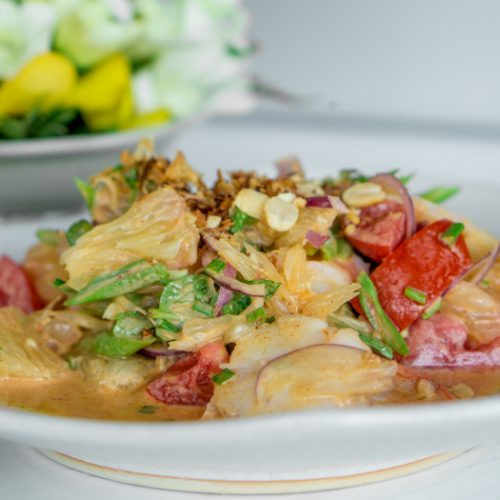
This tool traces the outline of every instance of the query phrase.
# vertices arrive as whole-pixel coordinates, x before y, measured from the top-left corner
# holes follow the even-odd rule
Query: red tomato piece
[[[176,405],[205,406],[210,400],[213,394],[214,388],[212,376],[220,372],[220,364],[228,361],[228,354],[223,342],[212,342],[203,347],[198,351],[190,354],[174,363],[162,374],[147,386],[147,393],[156,400],[165,404]]]
[[[31,312],[38,308],[42,307],[42,303],[23,268],[7,256],[0,256],[0,307],[7,306],[12,306],[17,307],[27,313]]]
[[[349,243],[362,254],[376,262],[380,262],[394,250],[401,242],[404,238],[406,227],[406,217],[401,204],[394,201],[388,200],[377,204],[366,207],[360,210],[360,223],[356,225],[353,233],[347,236]]]
[[[458,238],[455,244],[450,246],[441,240],[441,236],[450,226],[452,222],[448,220],[439,220],[427,226],[416,233],[397,248],[376,268],[371,277],[377,289],[380,303],[386,312],[400,330],[405,329],[420,317],[424,311],[450,287],[454,281],[465,273],[471,264],[471,258],[462,235]],[[426,294],[426,305],[421,305],[411,300],[404,295],[406,287],[412,287]]]
[[[411,326],[407,341],[410,349],[410,355],[400,360],[403,365],[415,368],[464,368],[500,366],[500,339],[495,339],[492,343],[482,347],[481,349],[474,350],[466,348],[467,336],[467,329],[463,322],[457,318],[438,313],[428,320],[419,320]]]

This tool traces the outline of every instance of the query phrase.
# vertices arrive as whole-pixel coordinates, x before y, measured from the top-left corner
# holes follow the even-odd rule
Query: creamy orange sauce
[[[200,418],[204,408],[183,406],[172,406],[159,403],[150,398],[143,388],[133,391],[103,389],[95,384],[91,383],[78,373],[73,373],[60,379],[48,381],[32,380],[8,380],[0,381],[0,401],[5,405],[42,413],[64,416],[112,420],[137,421],[165,421],[195,419]]]

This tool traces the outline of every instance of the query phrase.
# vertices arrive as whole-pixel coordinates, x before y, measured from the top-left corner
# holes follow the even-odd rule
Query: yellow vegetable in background
[[[80,110],[87,125],[92,131],[100,131],[123,128],[130,120],[133,114],[134,107],[131,86],[131,70],[130,65],[126,57],[119,53],[108,58],[83,75],[71,98],[71,104]]]
[[[77,79],[77,72],[71,61],[61,54],[48,52],[32,59],[10,80],[6,81],[0,89],[0,115],[24,115],[36,107],[46,111],[58,107],[63,106],[76,85]]]
[[[157,110],[133,116],[130,121],[126,124],[125,128],[136,128],[145,127],[163,124],[171,120],[172,118],[172,113],[165,109],[157,109]]]

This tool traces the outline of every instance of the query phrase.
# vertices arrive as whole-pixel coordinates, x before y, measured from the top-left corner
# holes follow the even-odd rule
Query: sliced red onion
[[[305,237],[308,243],[312,246],[317,249],[321,248],[326,242],[329,238],[329,236],[325,235],[323,235],[317,232],[312,230],[308,230]]]
[[[416,224],[415,211],[412,199],[405,186],[394,175],[388,174],[379,174],[371,179],[371,181],[381,186],[388,195],[396,195],[401,201],[406,218],[406,239],[416,232]]]
[[[265,285],[261,284],[250,284],[244,283],[234,278],[223,274],[219,274],[215,273],[210,270],[207,270],[207,274],[209,274],[221,287],[225,287],[234,292],[238,292],[248,296],[257,297],[265,297]]]
[[[474,263],[470,270],[467,274],[466,278],[470,276],[470,282],[474,284],[479,284],[485,277],[494,265],[497,258],[500,252],[500,243],[497,243],[495,247],[486,255]]]
[[[221,286],[219,292],[217,300],[215,307],[215,316],[220,316],[222,311],[222,308],[232,299],[233,295],[233,291],[232,291],[228,288]]]
[[[347,213],[348,209],[341,199],[336,196],[311,196],[306,199],[306,206],[310,207],[321,208],[332,208],[336,210],[340,213]]]
[[[225,268],[224,266],[223,273],[224,275],[229,277],[234,278],[236,277],[237,273],[236,269],[230,264],[228,263],[226,263]]]
[[[294,155],[290,155],[281,158],[275,161],[274,163],[278,170],[278,179],[286,178],[296,174],[303,176],[303,171],[300,160]]]
[[[189,352],[180,350],[171,349],[166,345],[160,343],[156,343],[144,348],[140,352],[145,355],[149,357],[166,357],[174,359],[178,359],[190,353]]]

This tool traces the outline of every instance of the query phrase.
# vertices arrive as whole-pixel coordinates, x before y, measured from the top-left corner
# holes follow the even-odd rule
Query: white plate
[[[77,469],[121,481],[182,490],[252,493],[261,492],[307,491],[362,483],[399,475],[438,463],[474,446],[499,441],[500,397],[491,397],[481,400],[428,405],[334,410],[320,410],[229,421],[148,424],[89,421],[32,414],[12,409],[0,409],[0,437],[45,450],[51,458]],[[297,153],[305,152],[306,163],[311,174],[323,175],[344,164],[339,159],[352,155],[354,164],[369,171],[380,170],[380,165],[392,167],[391,157],[397,155],[398,164],[408,171],[423,170],[415,184],[419,190],[440,178],[450,183],[465,183],[468,187],[453,203],[460,211],[500,234],[500,223],[495,210],[500,192],[499,177],[488,165],[496,162],[497,155],[489,155],[484,151],[499,153],[496,145],[447,140],[440,144],[413,138],[376,137],[320,130],[271,127],[239,127],[224,122],[191,135],[185,140],[184,149],[195,166],[256,167],[266,170],[272,158],[288,151],[285,144],[291,144]],[[22,232],[23,223],[10,221],[0,233],[0,241],[5,242],[13,234],[20,235],[16,243],[24,245],[29,238]],[[473,172],[457,167],[469,161],[468,156],[483,160]],[[415,165],[415,151],[421,151],[417,161],[425,165],[440,164],[439,173]],[[34,221],[25,221],[25,226],[31,230]],[[20,256],[20,248],[14,248],[12,252]],[[263,150],[268,156],[262,160]]]

